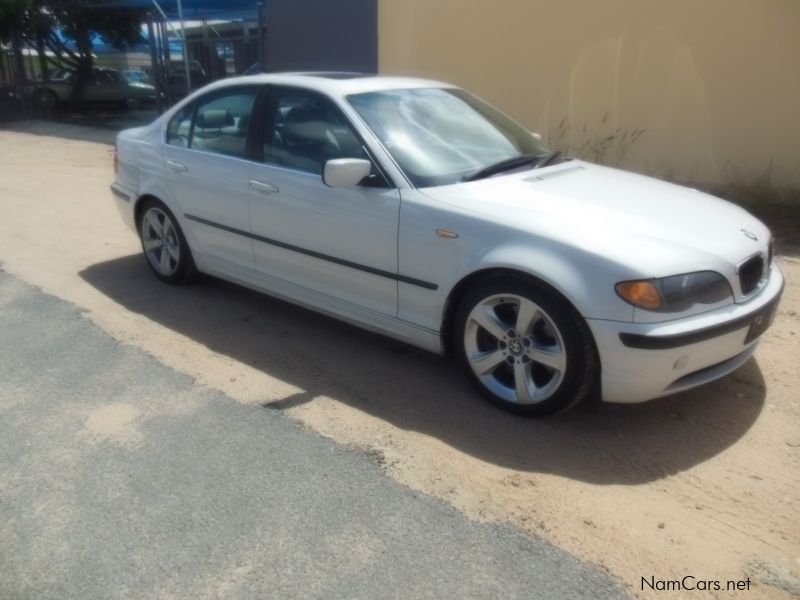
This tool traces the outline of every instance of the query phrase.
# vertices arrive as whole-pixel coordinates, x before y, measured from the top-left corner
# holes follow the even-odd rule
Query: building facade
[[[549,140],[552,145],[603,163],[615,164],[669,179],[700,184],[763,185],[775,188],[800,188],[800,1],[794,0],[469,0],[379,0],[379,72],[440,78],[470,88]]]

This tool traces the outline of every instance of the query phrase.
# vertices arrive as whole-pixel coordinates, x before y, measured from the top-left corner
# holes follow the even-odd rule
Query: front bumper
[[[770,307],[776,307],[783,290],[784,279],[779,267],[772,265],[768,282],[758,294],[745,303],[731,305],[695,316],[658,323],[630,323],[592,319],[587,320],[596,342],[601,364],[602,397],[604,401],[630,403],[640,402],[686,390],[722,377],[744,364],[755,351],[759,338],[750,339],[749,334],[755,320],[770,317]]]

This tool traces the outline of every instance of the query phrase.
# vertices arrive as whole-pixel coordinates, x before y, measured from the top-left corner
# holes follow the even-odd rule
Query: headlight
[[[615,286],[616,292],[622,299],[638,308],[660,312],[682,312],[697,304],[715,304],[733,296],[728,280],[718,273],[709,270],[657,279],[620,282]]]

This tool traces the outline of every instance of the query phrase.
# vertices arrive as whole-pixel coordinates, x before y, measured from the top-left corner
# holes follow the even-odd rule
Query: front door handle
[[[256,180],[250,180],[249,183],[250,187],[258,192],[266,195],[269,194],[273,194],[279,192],[279,188],[270,184]]]
[[[166,163],[169,168],[176,172],[184,172],[188,170],[188,167],[183,163],[171,160],[167,160]]]

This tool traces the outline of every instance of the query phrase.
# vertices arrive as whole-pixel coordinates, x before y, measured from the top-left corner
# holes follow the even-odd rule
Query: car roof
[[[333,71],[327,72],[301,72],[265,73],[235,77],[218,81],[209,85],[207,89],[254,83],[263,84],[272,84],[291,85],[318,90],[334,96],[344,96],[357,93],[395,89],[428,88],[454,88],[453,84],[432,80],[408,77],[381,76],[358,73]]]

